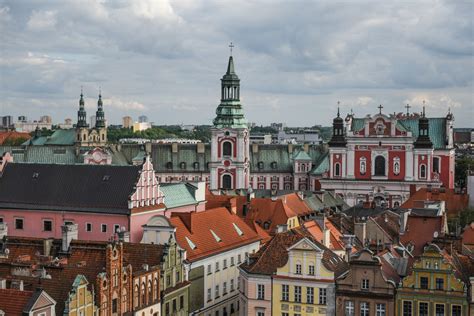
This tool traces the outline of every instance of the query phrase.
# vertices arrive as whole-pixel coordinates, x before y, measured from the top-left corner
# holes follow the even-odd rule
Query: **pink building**
[[[71,223],[78,225],[78,238],[82,240],[110,240],[118,232],[123,235],[132,242],[140,242],[143,234],[142,226],[153,216],[158,215],[169,214],[173,211],[200,211],[204,209],[204,185],[184,183],[171,184],[161,187],[156,178],[150,158],[147,156],[141,166],[81,165],[4,163],[0,165],[0,223],[7,223],[9,235],[28,237],[51,238],[61,238],[61,225]]]

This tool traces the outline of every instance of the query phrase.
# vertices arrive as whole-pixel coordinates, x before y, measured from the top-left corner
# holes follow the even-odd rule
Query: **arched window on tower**
[[[433,172],[435,173],[439,173],[440,171],[440,158],[438,157],[434,157],[433,160]]]
[[[360,173],[361,175],[365,175],[366,171],[366,159],[365,157],[361,157],[360,160]]]
[[[340,164],[338,163],[336,163],[334,167],[334,176],[338,177],[341,176]]]
[[[222,147],[223,145],[223,155],[226,156],[231,156],[232,154],[232,143],[228,141],[224,141]]]
[[[226,174],[222,176],[222,188],[225,189],[231,189],[232,187],[232,179],[231,175],[227,174]]]
[[[386,175],[385,168],[385,158],[382,156],[377,156],[375,159],[375,166],[374,175],[377,176],[384,176]]]
[[[420,164],[420,178],[422,179],[426,179],[426,165],[422,164],[421,166]]]

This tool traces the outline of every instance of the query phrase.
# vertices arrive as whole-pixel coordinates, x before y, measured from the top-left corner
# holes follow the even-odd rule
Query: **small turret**
[[[84,103],[83,92],[81,88],[80,100],[79,101],[78,120],[76,126],[80,128],[86,128],[88,127],[87,120],[87,115],[84,107]]]
[[[96,123],[95,127],[98,128],[104,128],[105,126],[105,114],[103,110],[103,104],[101,94],[99,91],[98,108],[96,112]]]
[[[330,141],[329,140],[328,145],[331,147],[345,147],[347,142],[345,138],[344,127],[344,121],[340,116],[340,110],[338,105],[337,117],[333,119],[333,134]],[[339,106],[339,101],[338,104]]]
[[[418,132],[419,130],[418,136],[414,144],[416,149],[417,148],[432,148],[433,146],[429,136],[429,120],[425,115],[425,105],[423,105],[423,111],[421,117],[420,116],[419,121]]]

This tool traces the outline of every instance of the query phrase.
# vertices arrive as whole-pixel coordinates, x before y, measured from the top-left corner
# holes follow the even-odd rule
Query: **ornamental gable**
[[[164,203],[164,195],[160,188],[159,184],[154,171],[153,165],[149,156],[146,156],[142,165],[142,168],[139,173],[139,177],[136,183],[135,190],[131,195],[129,203],[130,208],[144,207],[145,206],[159,205]]]

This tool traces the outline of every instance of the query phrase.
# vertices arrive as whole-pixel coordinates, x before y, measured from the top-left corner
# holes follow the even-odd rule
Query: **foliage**
[[[468,170],[474,170],[474,159],[467,156],[464,156],[457,160],[456,159],[455,168],[455,181],[457,185],[457,186],[462,188],[466,187],[466,179]]]
[[[3,143],[4,146],[18,146],[22,144],[28,140],[27,138],[23,137],[19,137],[17,138],[7,138]]]
[[[125,128],[109,127],[107,132],[109,142],[115,143],[124,138],[142,138],[146,139],[155,140],[169,138],[197,139],[207,143],[210,139],[210,126],[198,126],[192,131],[182,130],[180,126],[176,125],[170,125],[168,126],[153,126],[152,128],[142,131],[133,132],[132,129]]]
[[[277,130],[269,126],[256,126],[251,128],[251,132],[254,133],[271,134],[277,134],[278,132]]]

